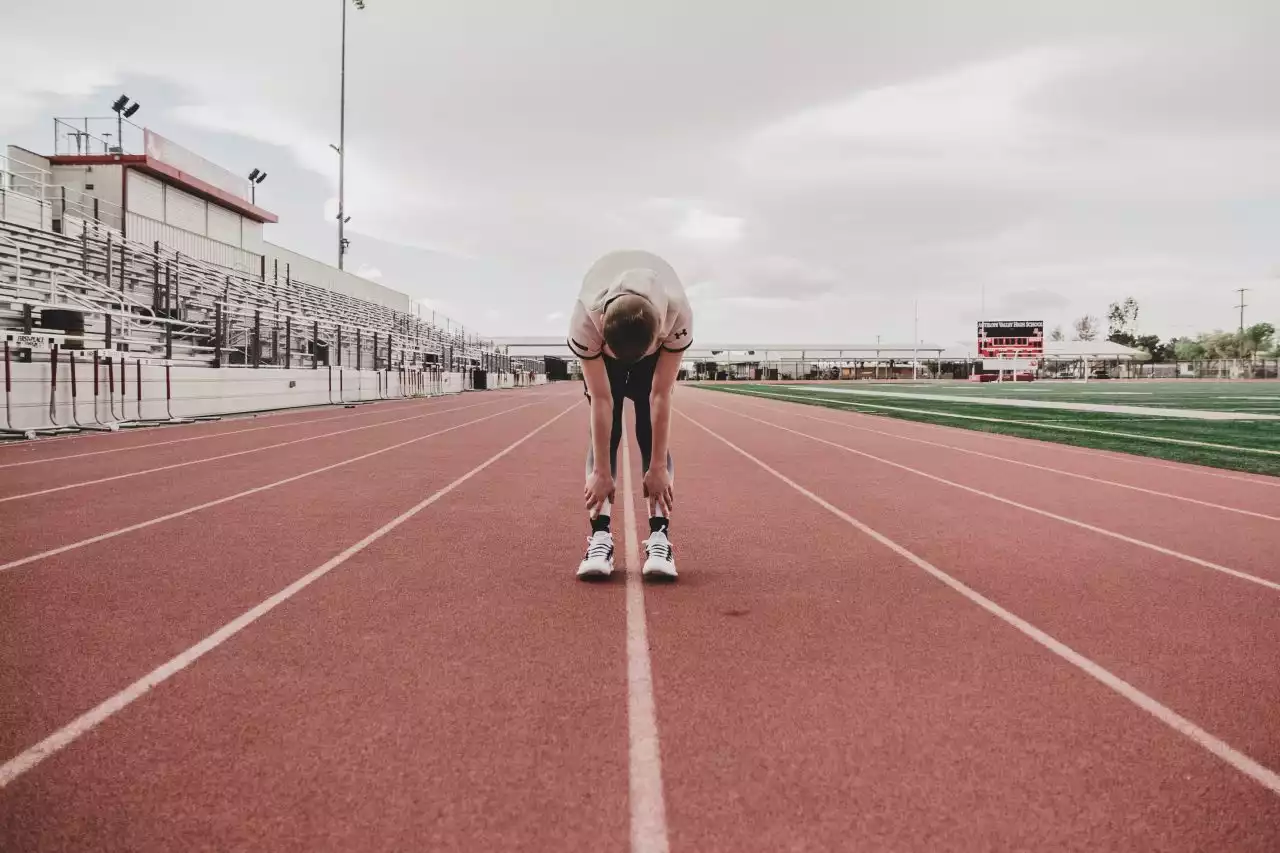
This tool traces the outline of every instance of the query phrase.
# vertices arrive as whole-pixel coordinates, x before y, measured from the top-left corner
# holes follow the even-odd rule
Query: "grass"
[[[1280,414],[1280,382],[1225,382],[1178,380],[1150,380],[1131,382],[1097,380],[1086,383],[1067,381],[1044,381],[1033,383],[912,382],[908,381],[883,382],[831,383],[831,387],[852,387],[926,395],[961,395],[978,400],[989,397],[1070,402],[1107,403],[1116,405]]]
[[[858,398],[836,392],[824,394],[819,385],[800,391],[781,386],[743,383],[699,386],[724,393],[757,396],[874,415],[1126,453],[1250,473],[1280,476],[1280,421],[1212,421],[1106,413],[1014,408],[965,402],[887,398]],[[1145,405],[1203,409],[1207,406],[1172,405],[1165,396],[1155,395],[1159,400]],[[1173,442],[1197,442],[1221,447],[1192,446]],[[903,390],[924,387],[897,384]],[[945,392],[956,386],[938,386]]]

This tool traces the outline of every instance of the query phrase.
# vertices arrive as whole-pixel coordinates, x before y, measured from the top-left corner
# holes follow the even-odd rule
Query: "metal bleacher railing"
[[[0,243],[0,327],[30,335],[39,327],[39,334],[71,348],[115,350],[174,362],[224,367],[335,367],[388,369],[407,367],[466,372],[474,370],[511,372],[511,359],[480,338],[442,329],[418,316],[299,281],[275,263],[258,275],[205,263],[157,242],[148,245],[124,239],[117,227],[121,211],[94,199],[93,204],[52,184],[47,172],[0,160],[0,206]]]

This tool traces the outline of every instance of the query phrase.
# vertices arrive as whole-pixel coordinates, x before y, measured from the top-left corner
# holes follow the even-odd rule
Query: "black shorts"
[[[656,351],[652,354],[631,365],[625,365],[606,355],[598,356],[604,360],[611,390],[615,411],[617,411],[625,398],[647,408],[656,367],[660,351]],[[584,394],[590,401],[590,394],[583,379]]]

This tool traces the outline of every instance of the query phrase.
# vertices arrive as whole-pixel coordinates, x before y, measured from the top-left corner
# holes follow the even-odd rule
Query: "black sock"
[[[591,526],[592,532],[610,532],[611,516],[602,514],[591,519]]]
[[[650,534],[660,532],[667,533],[669,526],[669,521],[666,517],[660,516],[654,516],[649,518]]]

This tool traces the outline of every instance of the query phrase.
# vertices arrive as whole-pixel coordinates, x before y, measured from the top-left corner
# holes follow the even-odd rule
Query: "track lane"
[[[442,406],[426,402],[387,409],[372,408],[316,422],[282,425],[285,429],[242,431],[207,437],[216,441],[188,442],[140,448],[140,453],[113,453],[90,457],[80,457],[3,469],[3,482],[0,486],[0,503],[9,503],[52,489],[66,490],[94,485],[96,480],[140,476],[167,467],[218,463],[228,458],[297,445],[331,436],[354,434],[460,407],[502,401],[504,397],[490,395],[459,398]]]
[[[1280,702],[1280,674],[1274,666],[1274,637],[1280,634],[1280,612],[1274,592],[991,501],[948,494],[948,490],[885,465],[694,402],[682,401],[682,410],[855,516],[1212,732],[1266,766],[1280,769],[1280,729],[1270,723]]]
[[[627,850],[627,764],[623,584],[583,585],[572,576],[584,537],[579,498],[585,415],[573,412],[358,555],[150,694],[0,792],[10,824],[6,834],[27,849],[360,850]],[[479,440],[460,453],[471,466],[484,456]]]
[[[234,615],[272,592],[414,502],[426,487],[445,483],[478,462],[474,453],[500,449],[573,400],[553,400],[431,438],[345,468],[339,468],[256,495],[253,500],[236,501],[0,574],[0,600],[6,602],[6,642],[0,646],[0,716],[8,722],[0,731],[0,756],[16,753]]]
[[[308,471],[347,460],[448,426],[552,399],[548,396],[523,395],[519,397],[478,399],[457,406],[419,412],[416,419],[300,443],[260,453],[251,453],[211,463],[166,470],[2,504],[5,523],[0,529],[0,573],[13,561],[55,548],[67,542],[85,539],[189,507],[275,483]]]
[[[1262,512],[1274,509],[1280,485],[1278,478],[1175,462],[1098,449],[1077,447],[1057,443],[865,414],[841,408],[818,407],[772,397],[718,392],[693,389],[717,397],[755,401],[762,405],[785,411],[800,406],[820,416],[844,420],[856,425],[907,436],[923,438],[1048,466],[1063,468],[1080,473],[1197,497],[1214,502],[1236,505]]]
[[[699,402],[816,436],[970,488],[1220,565],[1280,584],[1280,566],[1276,559],[1276,546],[1280,541],[1280,507],[1272,506],[1270,514],[1248,515],[1220,508],[1184,503],[1168,497],[1116,487],[1047,470],[1009,464],[944,447],[905,441],[890,434],[853,429],[825,418],[818,420],[801,406],[766,414],[748,403],[736,405],[700,395]],[[959,500],[991,500],[903,471],[904,476],[916,476],[920,484],[949,490]]]
[[[682,572],[678,585],[645,588],[672,851],[1026,849],[1266,850],[1280,838],[1280,799],[1007,626],[677,417],[680,510],[672,527]],[[761,428],[743,427],[734,436],[771,450],[771,463],[822,493],[829,482],[816,483],[834,463],[798,442],[778,440]]]

